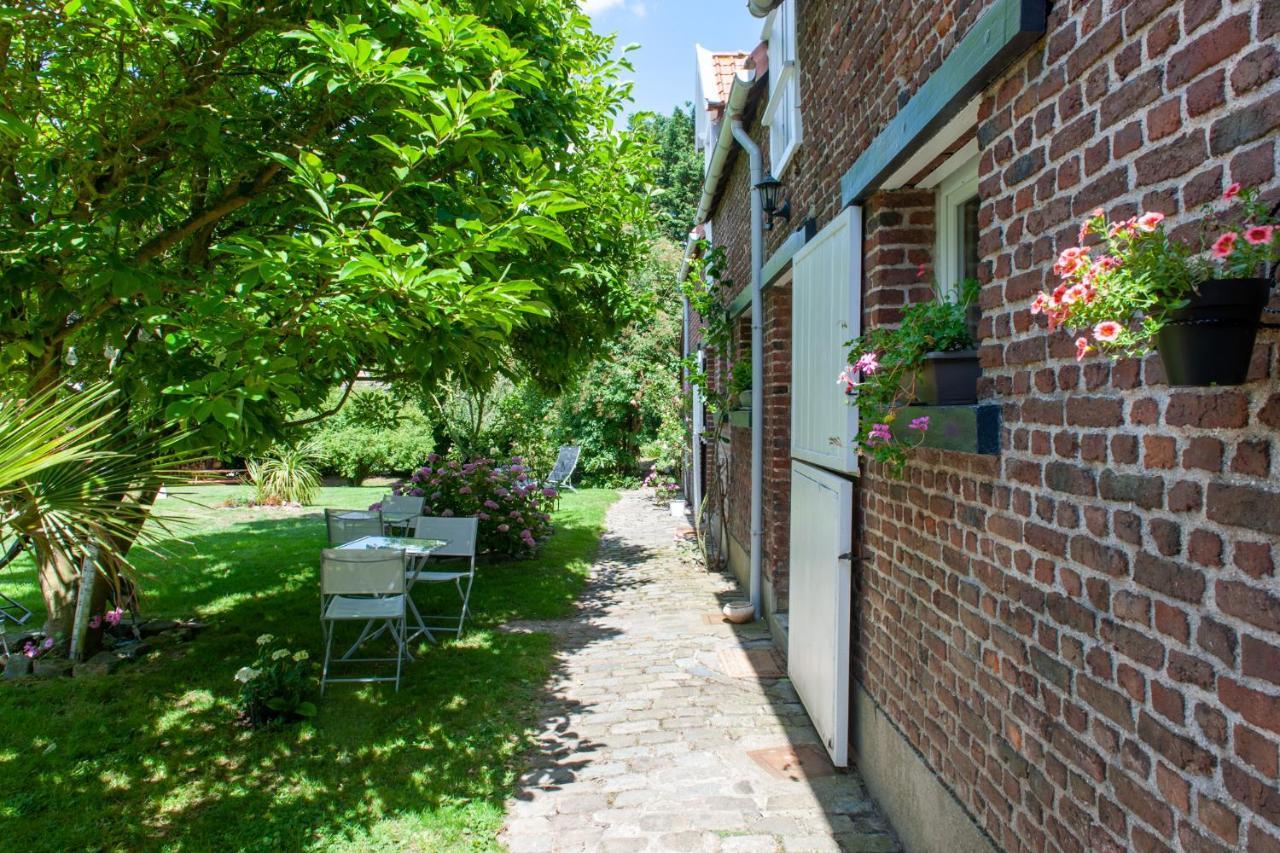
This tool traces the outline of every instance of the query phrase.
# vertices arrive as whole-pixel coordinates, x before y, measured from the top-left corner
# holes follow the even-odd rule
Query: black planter
[[[971,405],[977,402],[977,381],[981,372],[976,350],[969,349],[951,352],[931,352],[926,354],[916,387],[916,396],[923,405]]]
[[[1222,386],[1243,384],[1247,377],[1261,314],[1270,297],[1271,281],[1265,278],[1210,279],[1200,285],[1187,306],[1171,313],[1168,320],[1158,333],[1156,343],[1170,386]]]

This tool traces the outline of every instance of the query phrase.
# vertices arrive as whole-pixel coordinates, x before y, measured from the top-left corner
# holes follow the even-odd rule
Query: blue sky
[[[583,8],[591,15],[597,31],[617,33],[619,44],[638,43],[642,47],[630,55],[635,68],[634,110],[652,110],[668,114],[674,106],[693,99],[695,71],[694,44],[699,42],[711,50],[749,50],[758,43],[762,21],[751,16],[746,7],[746,0],[581,0]]]

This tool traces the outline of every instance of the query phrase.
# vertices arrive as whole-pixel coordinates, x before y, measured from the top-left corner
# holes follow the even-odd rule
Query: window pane
[[[960,207],[960,245],[961,279],[974,279],[978,278],[979,250],[978,246],[979,232],[978,216],[979,208],[979,198],[974,196],[964,202]]]

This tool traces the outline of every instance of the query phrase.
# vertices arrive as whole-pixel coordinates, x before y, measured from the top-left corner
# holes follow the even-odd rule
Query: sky
[[[695,73],[694,43],[700,43],[712,50],[750,50],[758,43],[762,22],[747,11],[746,0],[581,0],[582,7],[591,15],[596,31],[617,34],[620,47],[633,42],[642,46],[630,55],[635,68],[634,105],[627,111],[650,110],[669,114],[674,107],[693,100]]]

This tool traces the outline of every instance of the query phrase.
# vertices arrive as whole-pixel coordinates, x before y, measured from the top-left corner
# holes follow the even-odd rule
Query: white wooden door
[[[848,207],[796,253],[793,262],[792,397],[792,457],[832,470],[856,474],[858,469],[852,440],[858,431],[857,409],[849,404],[837,379],[846,363],[847,342],[860,335],[862,275],[862,223],[860,207]]]
[[[852,549],[852,481],[801,462],[793,461],[791,483],[790,558],[790,597],[788,651],[788,673],[835,766],[848,765],[851,592],[851,562],[846,556]]]

